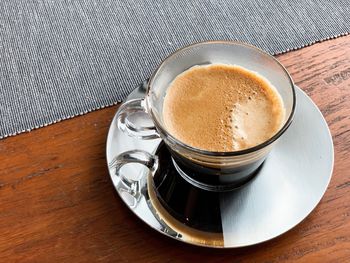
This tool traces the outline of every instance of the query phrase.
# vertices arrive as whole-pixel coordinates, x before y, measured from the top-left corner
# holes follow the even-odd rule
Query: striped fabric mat
[[[149,76],[163,58],[176,49],[195,42],[206,40],[239,40],[253,44],[273,54],[284,52],[311,44],[318,41],[346,34],[350,31],[350,6],[348,0],[277,1],[269,0],[224,0],[220,1],[200,0],[147,1],[85,0],[60,1],[52,0],[1,0],[0,8],[0,139],[44,126],[114,104],[124,99],[136,85]]]

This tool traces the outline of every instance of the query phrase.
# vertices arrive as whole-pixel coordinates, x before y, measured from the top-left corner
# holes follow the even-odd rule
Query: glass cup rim
[[[215,40],[213,41],[204,41],[195,43],[184,47],[179,49],[172,53],[163,60],[153,73],[150,78],[147,84],[146,99],[145,97],[147,110],[151,115],[156,127],[176,144],[192,152],[203,155],[214,156],[221,156],[226,157],[243,155],[252,153],[262,149],[266,147],[278,139],[288,128],[292,122],[294,116],[296,105],[296,95],[294,83],[290,75],[286,69],[276,58],[264,51],[250,44],[239,41],[232,40],[228,41],[224,40]],[[246,48],[250,48],[263,55],[271,59],[281,68],[288,78],[291,90],[292,90],[292,108],[287,120],[284,125],[280,128],[278,132],[274,134],[271,138],[259,144],[249,148],[241,150],[225,152],[204,150],[199,148],[193,147],[182,142],[176,138],[169,132],[167,130],[157,119],[153,112],[149,102],[148,103],[149,91],[151,90],[154,79],[157,74],[161,69],[166,64],[168,60],[172,58],[179,53],[193,48],[199,46],[208,45],[212,44],[236,45],[242,46]]]

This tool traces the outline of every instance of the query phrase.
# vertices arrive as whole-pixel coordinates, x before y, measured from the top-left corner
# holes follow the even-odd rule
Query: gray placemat
[[[191,0],[158,1],[146,0],[131,1],[105,0],[56,1],[46,0],[37,1],[29,0],[1,0],[0,8],[0,138],[43,126],[113,104],[124,99],[129,92],[141,81],[147,78],[165,56],[180,47],[194,42],[217,39],[224,40],[239,40],[251,43],[273,54],[280,53],[332,37],[346,34],[350,29],[350,5],[348,0],[339,1],[319,0],[309,1],[239,0],[211,1]]]

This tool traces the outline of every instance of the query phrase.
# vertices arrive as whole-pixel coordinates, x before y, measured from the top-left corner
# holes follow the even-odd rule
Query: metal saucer
[[[137,193],[131,191],[116,177],[114,169],[109,169],[110,176],[117,192],[126,205],[142,220],[151,227],[165,235],[181,241],[195,245],[220,248],[232,248],[253,245],[272,239],[284,233],[294,227],[310,214],[319,202],[326,190],[332,174],[334,158],[333,143],[327,124],[318,108],[302,90],[296,87],[297,105],[294,121],[288,130],[281,138],[268,157],[258,175],[245,186],[230,192],[220,194],[221,227],[223,233],[214,233],[196,230],[181,223],[171,216],[160,204],[152,187],[152,178],[147,169],[137,164],[130,164],[123,166],[122,171],[126,176],[138,181],[139,189]],[[109,129],[106,150],[108,164],[117,155],[127,150],[140,149],[154,153],[162,141],[159,139],[146,141],[128,136],[119,130],[116,125],[115,116]],[[127,100],[138,98],[145,96],[145,82],[130,94]],[[140,123],[150,121],[146,116],[135,116]]]

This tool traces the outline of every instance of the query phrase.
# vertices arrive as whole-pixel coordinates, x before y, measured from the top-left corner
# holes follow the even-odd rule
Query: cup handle
[[[153,177],[154,170],[155,172],[158,167],[158,157],[147,152],[142,150],[131,150],[122,153],[115,157],[109,164],[109,168],[111,169],[115,167],[116,169],[115,173],[133,196],[137,195],[140,191],[140,186],[139,181],[128,178],[121,173],[120,174],[120,170],[125,164],[134,163],[138,163],[143,165],[147,167],[150,171]]]
[[[128,116],[129,116],[138,112],[142,112],[147,113],[145,105],[145,99],[133,99],[122,104],[119,108],[117,115],[117,124],[119,129],[124,132],[130,136],[142,139],[156,139],[160,137],[154,125],[152,126],[137,127],[137,126],[128,120]]]

